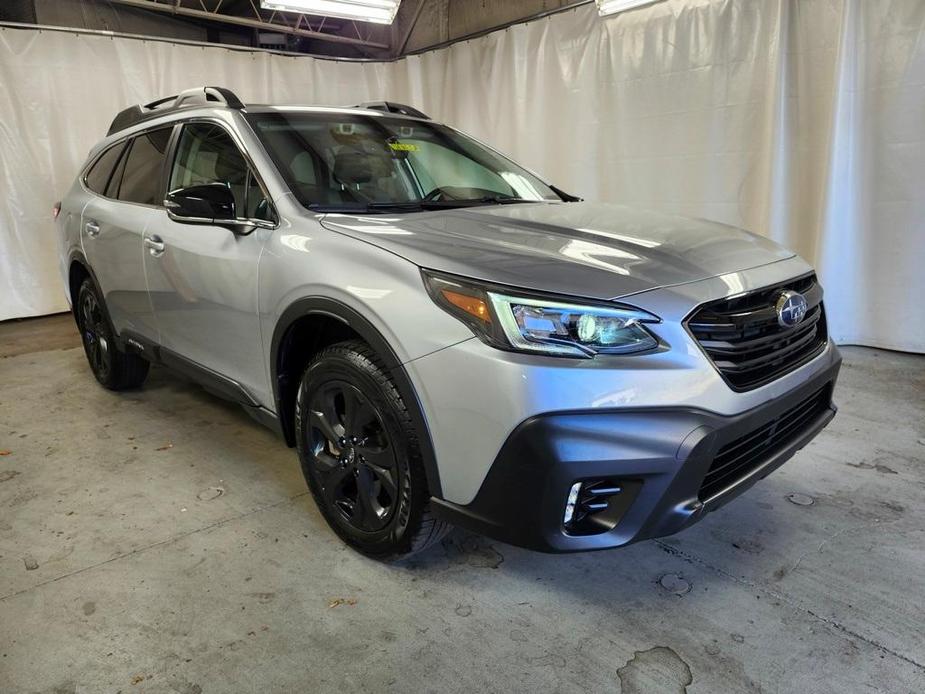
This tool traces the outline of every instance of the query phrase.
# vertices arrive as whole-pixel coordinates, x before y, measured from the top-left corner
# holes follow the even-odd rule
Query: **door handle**
[[[85,230],[89,236],[95,238],[100,234],[100,226],[94,220],[90,220],[85,223]]]
[[[165,251],[166,246],[162,239],[156,235],[144,237],[144,246],[148,249],[150,254],[154,257],[160,257]]]

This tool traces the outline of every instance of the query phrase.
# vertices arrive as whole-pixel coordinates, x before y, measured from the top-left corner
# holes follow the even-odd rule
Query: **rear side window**
[[[122,179],[126,163],[128,151],[128,147],[126,147],[112,175],[106,188],[105,197],[110,198],[117,198],[120,184]]]
[[[85,178],[86,186],[92,191],[100,195],[104,194],[114,168],[126,144],[123,142],[115,145],[106,150],[96,161],[91,167]]]
[[[172,130],[171,126],[142,134],[134,138],[128,153],[118,192],[118,200],[151,205],[160,205],[163,199],[162,180],[162,172],[170,137]]]

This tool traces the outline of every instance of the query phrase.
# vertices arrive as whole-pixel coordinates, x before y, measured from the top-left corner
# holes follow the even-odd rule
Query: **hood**
[[[415,213],[362,215],[327,214],[321,222],[326,228],[366,241],[409,260],[418,266],[511,286],[598,299],[612,299],[662,286],[686,283],[782,260],[795,255],[765,238],[719,223],[660,214],[611,204],[578,202],[574,203],[524,203]]]

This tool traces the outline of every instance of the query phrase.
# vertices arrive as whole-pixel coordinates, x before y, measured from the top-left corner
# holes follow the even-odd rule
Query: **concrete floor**
[[[381,565],[342,547],[323,522],[305,490],[294,453],[240,411],[159,368],[141,391],[117,395],[102,390],[91,377],[69,321],[57,318],[57,329],[41,321],[0,325],[0,568],[0,692],[143,692],[476,691],[799,692],[925,692],[925,357],[847,347],[837,399],[842,409],[832,425],[795,459],[733,503],[678,536],[601,554],[543,556],[459,532],[428,553],[402,565]],[[28,351],[8,348],[27,339],[29,329],[43,334]]]

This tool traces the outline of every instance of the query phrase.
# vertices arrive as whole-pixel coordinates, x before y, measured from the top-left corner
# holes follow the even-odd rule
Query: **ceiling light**
[[[391,24],[395,17],[401,0],[261,0],[261,7],[266,9],[310,14],[384,24]]]
[[[606,16],[633,9],[660,1],[661,0],[596,0],[600,16]]]

